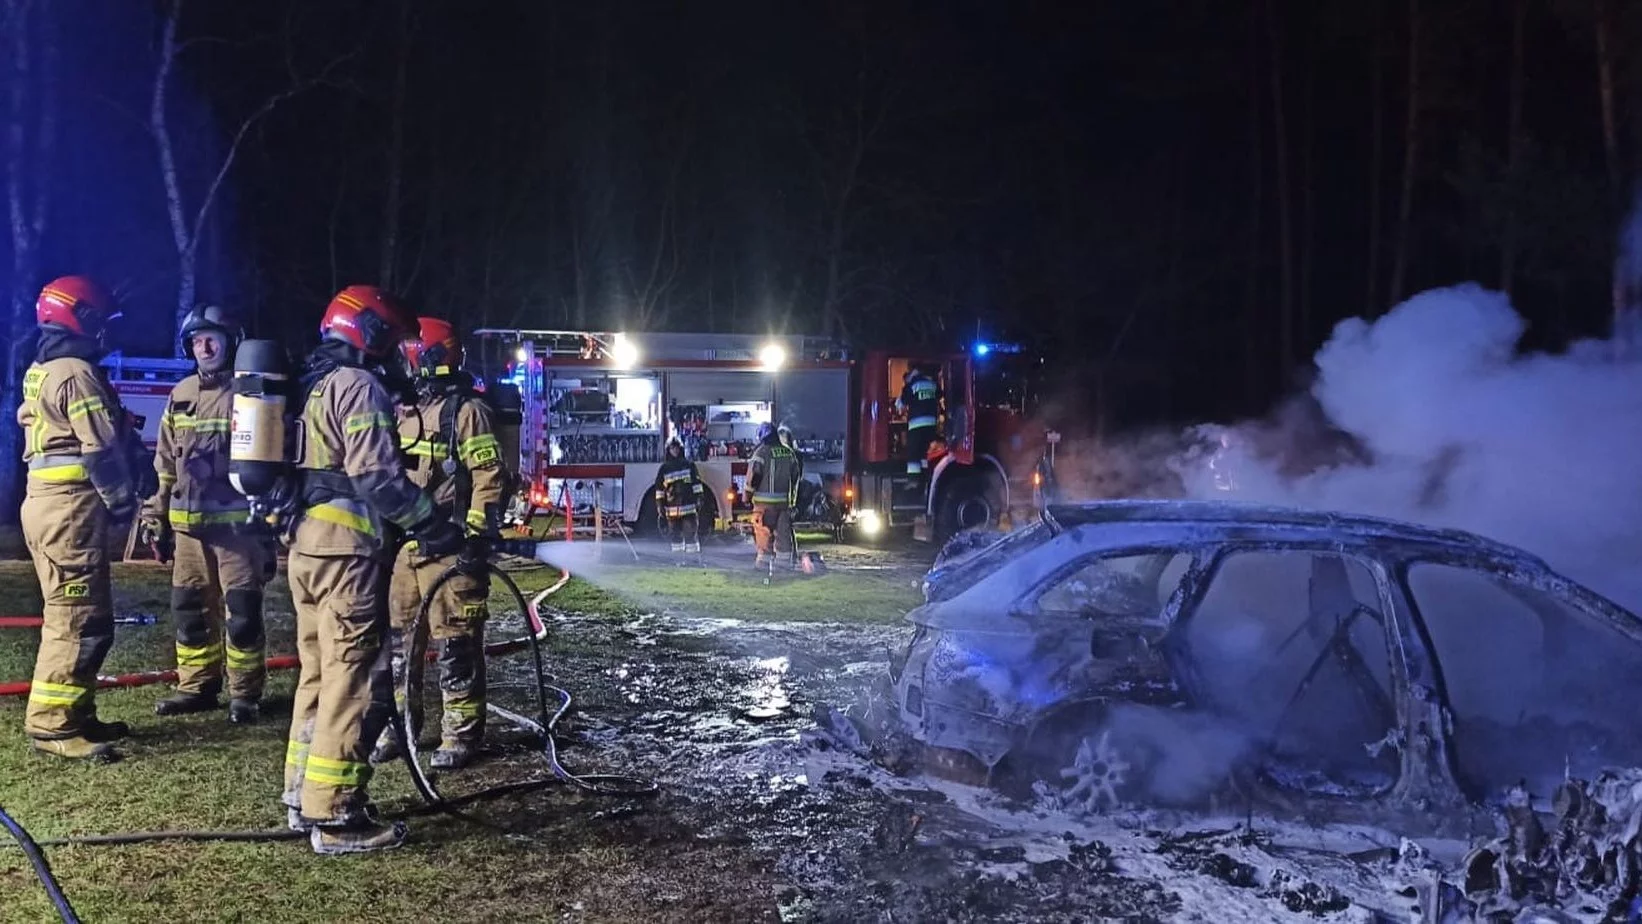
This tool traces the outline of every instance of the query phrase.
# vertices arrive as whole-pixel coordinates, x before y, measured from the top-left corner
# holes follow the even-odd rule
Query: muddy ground
[[[664,546],[640,544],[637,559],[617,544],[601,551],[544,548],[547,555],[604,586],[657,606],[622,619],[560,614],[554,628],[569,653],[550,666],[557,682],[575,692],[578,708],[563,724],[566,762],[577,768],[616,769],[657,780],[663,793],[651,800],[611,799],[602,817],[618,817],[637,836],[677,837],[680,825],[698,840],[739,847],[758,857],[779,884],[768,917],[785,921],[1142,921],[1409,920],[1420,871],[1396,863],[1398,839],[1385,831],[1299,829],[1246,818],[1184,819],[1137,813],[1117,817],[1071,818],[1046,805],[1010,804],[990,793],[913,774],[897,777],[836,747],[812,718],[816,705],[849,703],[885,673],[889,651],[904,645],[911,630],[892,613],[847,606],[834,619],[802,584],[817,577],[778,572],[765,587],[744,546],[710,546],[700,562],[673,557]],[[895,589],[892,597],[905,602],[933,553],[921,547],[883,550],[821,546],[827,579]],[[681,587],[700,580],[729,581],[728,597],[699,599],[694,612],[653,588],[672,568]],[[527,678],[515,669],[494,679],[500,697],[516,701],[528,690]]]

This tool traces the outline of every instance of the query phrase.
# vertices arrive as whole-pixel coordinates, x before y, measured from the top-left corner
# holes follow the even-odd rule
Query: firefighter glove
[[[491,550],[491,543],[487,538],[474,536],[467,539],[458,557],[456,565],[459,572],[465,574],[476,575],[484,573],[487,569]]]
[[[447,518],[434,516],[411,531],[411,536],[418,544],[418,548],[423,557],[438,558],[456,554],[464,550],[466,543],[462,530],[454,523]]]

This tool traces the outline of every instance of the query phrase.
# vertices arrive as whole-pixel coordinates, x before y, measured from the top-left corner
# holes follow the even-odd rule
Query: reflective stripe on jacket
[[[125,413],[117,397],[98,367],[80,357],[63,356],[32,364],[24,375],[22,399],[17,410],[17,421],[23,432],[23,460],[28,469],[27,490],[31,495],[94,488],[110,508],[133,503],[135,489],[127,457]]]
[[[459,400],[455,395],[436,395],[410,407],[400,407],[398,419],[398,438],[408,459],[406,471],[410,481],[431,494],[437,510],[476,533],[490,529],[485,512],[488,504],[500,514],[506,506],[507,470],[503,467],[491,410],[483,400],[467,396],[456,411],[452,435],[439,432],[448,401]],[[458,503],[456,477],[444,470],[452,441],[455,445],[455,461],[469,476],[472,491],[461,510],[454,509]]]
[[[301,416],[302,452],[299,468],[316,474],[305,477],[302,515],[297,521],[291,549],[315,556],[352,555],[372,557],[388,547],[387,523],[406,531],[430,518],[434,511],[430,499],[406,478],[398,448],[393,401],[372,372],[346,365],[324,374],[311,390]]]
[[[756,448],[750,460],[747,483],[752,491],[754,504],[776,506],[786,506],[796,502],[798,471],[798,461],[795,453],[778,443],[765,443]]]
[[[188,533],[245,522],[248,516],[248,501],[229,482],[229,448],[232,417],[231,378],[226,374],[205,379],[196,373],[183,379],[173,388],[160,423],[154,465],[161,489],[145,504],[147,516],[168,521],[175,530]]]

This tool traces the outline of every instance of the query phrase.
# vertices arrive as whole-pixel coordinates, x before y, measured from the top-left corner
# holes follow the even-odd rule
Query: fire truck
[[[967,351],[928,355],[877,349],[854,357],[808,337],[483,329],[469,353],[504,421],[515,421],[523,519],[539,510],[595,507],[645,533],[657,522],[652,488],[669,439],[677,436],[712,491],[702,500],[702,522],[728,521],[741,511],[748,463],[761,423],[788,427],[806,473],[795,519],[868,534],[910,526],[918,539],[942,539],[964,529],[997,526],[1008,517],[1030,516],[1040,503],[1055,435],[1029,421],[1023,410],[976,401],[976,356]],[[906,418],[894,408],[907,370],[915,365],[935,374],[944,392],[942,432],[924,476],[907,474]]]
[[[191,360],[176,358],[127,357],[115,351],[101,361],[115,390],[139,431],[146,449],[151,453],[156,449],[159,427],[168,398],[176,383],[194,372],[196,367]]]

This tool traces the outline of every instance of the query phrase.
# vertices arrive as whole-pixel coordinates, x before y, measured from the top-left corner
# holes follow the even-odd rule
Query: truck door
[[[949,359],[944,363],[942,385],[945,392],[946,414],[946,437],[949,452],[956,463],[968,465],[974,462],[975,430],[973,367],[967,356]]]

